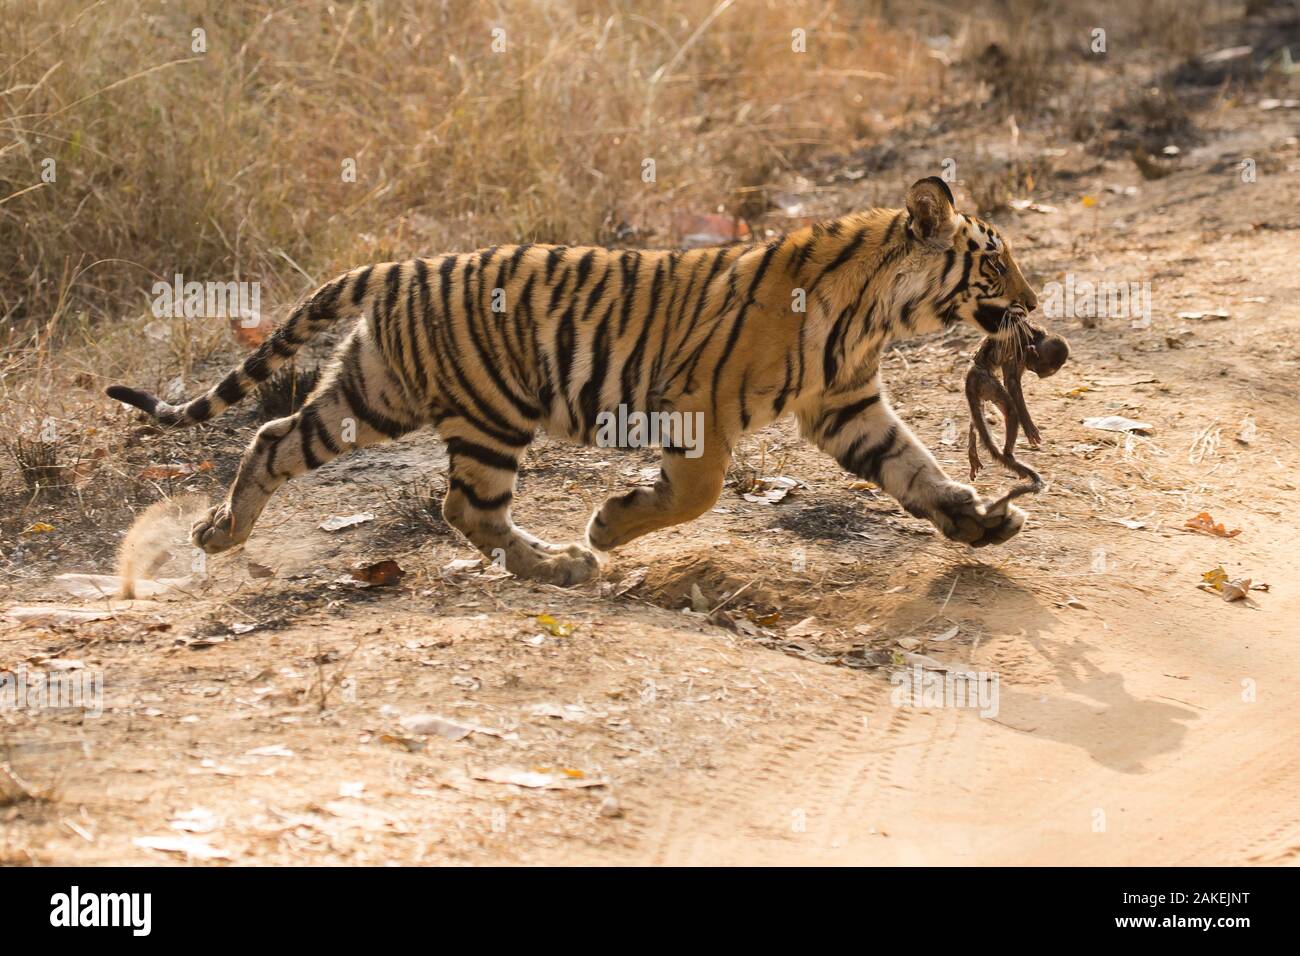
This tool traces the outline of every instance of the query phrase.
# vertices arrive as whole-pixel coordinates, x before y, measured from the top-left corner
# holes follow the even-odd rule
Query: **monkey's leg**
[[[968,428],[968,455],[970,466],[970,480],[974,480],[983,466],[978,453],[978,440],[976,427],[973,419]]]

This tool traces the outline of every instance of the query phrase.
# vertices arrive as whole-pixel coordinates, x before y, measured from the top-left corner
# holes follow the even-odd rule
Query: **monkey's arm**
[[[971,446],[969,450],[973,468],[972,477],[979,466],[974,439],[976,433],[992,457],[1006,465],[1006,454],[995,445],[991,437],[984,417],[982,405],[983,401],[990,401],[998,405],[1008,419],[1008,427],[1010,427],[1010,399],[1002,385],[986,367],[976,364],[968,372],[965,385],[966,397],[970,412],[971,428],[970,436]]]
[[[1041,435],[1028,410],[1023,394],[1022,379],[1023,367],[1018,363],[1004,363],[1001,368],[1005,385],[1004,393],[1008,395],[1009,402],[1013,404],[1015,418],[1008,416],[1006,454],[1010,457],[1014,457],[1014,448],[1018,425],[1023,426],[1027,441],[1033,446],[1038,446],[1041,442]]]
[[[995,378],[985,366],[976,361],[969,369],[965,381],[965,394],[968,406],[970,422],[968,429],[968,456],[970,464],[970,477],[973,481],[983,466],[979,456],[979,438],[983,439],[985,445],[992,454],[996,455],[984,420],[982,402],[991,396],[991,390],[1000,387]]]

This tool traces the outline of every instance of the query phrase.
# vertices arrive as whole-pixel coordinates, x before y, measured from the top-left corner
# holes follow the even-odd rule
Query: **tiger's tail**
[[[377,267],[372,265],[359,268],[339,276],[315,290],[256,350],[218,384],[199,397],[179,405],[172,405],[147,392],[122,385],[112,385],[106,389],[107,396],[145,411],[161,424],[177,427],[186,427],[211,420],[245,398],[258,384],[267,380],[321,330],[347,314],[354,314],[368,307],[375,291],[370,280]]]

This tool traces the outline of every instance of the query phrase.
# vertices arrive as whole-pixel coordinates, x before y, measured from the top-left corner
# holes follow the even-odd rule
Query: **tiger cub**
[[[595,577],[605,553],[649,532],[690,520],[711,508],[720,493],[733,448],[741,436],[787,415],[796,415],[802,433],[854,474],[877,483],[914,516],[926,518],[951,540],[978,546],[1005,541],[1020,531],[1026,516],[1020,509],[990,510],[969,486],[951,480],[889,407],[878,374],[881,350],[896,337],[939,330],[961,321],[1001,338],[1038,302],[997,229],[958,211],[944,181],[930,176],[909,188],[904,209],[874,209],[823,222],[765,242],[686,250],[641,251],[526,244],[357,268],[321,286],[248,358],[205,395],[175,407],[139,390],[113,385],[106,393],[176,427],[208,421],[248,395],[319,331],[345,315],[359,316],[320,383],[297,413],[262,426],[244,455],[227,499],[192,525],[192,542],[209,554],[244,543],[273,492],[287,480],[346,452],[432,424],[446,443],[450,464],[443,514],[474,546],[518,575],[567,586]],[[661,423],[662,467],[655,485],[611,497],[591,516],[583,542],[557,546],[539,539],[513,523],[511,509],[519,464],[537,430],[587,443],[636,445],[616,434],[624,423]]]

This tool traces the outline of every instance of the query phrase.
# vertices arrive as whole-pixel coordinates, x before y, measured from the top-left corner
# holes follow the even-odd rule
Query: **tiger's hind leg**
[[[260,429],[241,460],[236,477],[224,502],[208,511],[191,529],[191,543],[210,554],[224,551],[246,541],[270,497],[283,483],[350,451],[400,436],[423,422],[411,419],[409,410],[398,405],[393,396],[400,394],[368,345],[354,338],[342,347],[343,360],[338,370],[329,376],[296,414],[269,422]]]
[[[447,491],[442,512],[448,523],[462,533],[480,552],[518,576],[566,587],[587,581],[599,575],[597,555],[584,545],[555,545],[544,542],[515,525],[510,514],[519,462],[533,436],[525,435],[492,437],[459,418],[438,424],[447,445],[450,463]],[[499,437],[511,437],[511,442],[501,441]]]
[[[703,454],[692,458],[679,449],[666,449],[661,460],[661,473],[652,488],[638,488],[625,494],[609,498],[590,520],[587,531],[587,541],[600,552],[609,551],[647,533],[694,519],[713,506],[722,490],[731,451],[721,439],[708,440]]]

